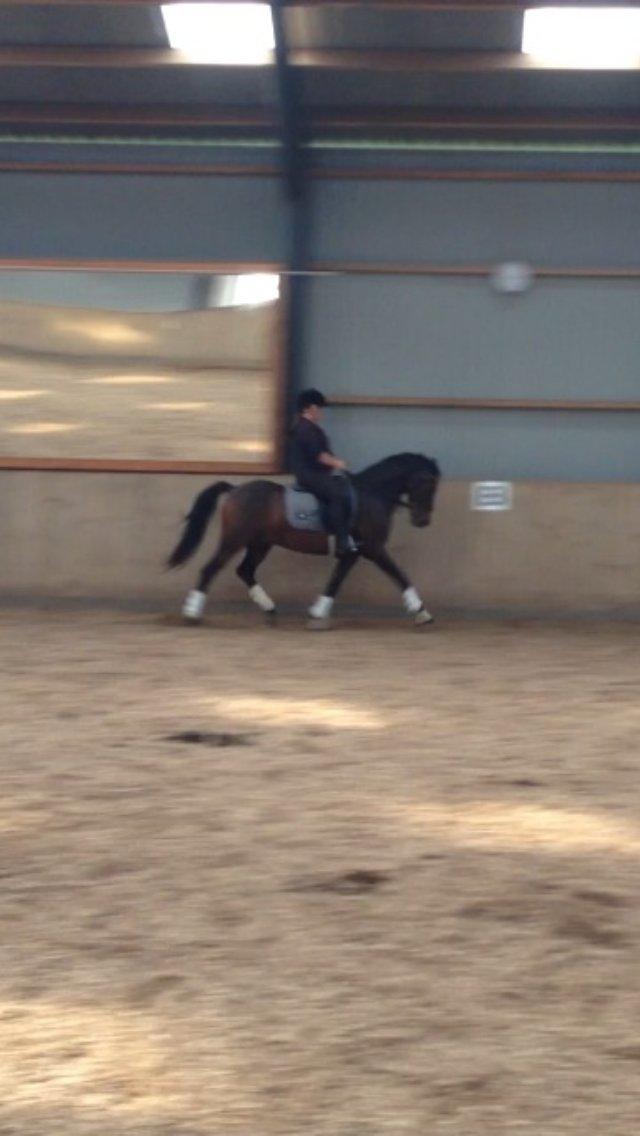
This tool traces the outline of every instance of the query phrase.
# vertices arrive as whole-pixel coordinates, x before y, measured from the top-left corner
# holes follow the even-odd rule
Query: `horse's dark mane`
[[[438,479],[440,475],[440,470],[436,461],[421,454],[409,453],[400,453],[384,459],[366,468],[354,476],[354,481],[359,487],[372,492],[383,492],[387,489],[393,491],[400,480],[404,480],[411,475],[423,473]]]

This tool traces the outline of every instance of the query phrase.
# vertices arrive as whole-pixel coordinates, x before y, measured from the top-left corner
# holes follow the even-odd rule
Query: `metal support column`
[[[287,202],[288,216],[287,282],[285,291],[287,340],[285,356],[286,364],[286,412],[288,421],[292,416],[297,392],[304,384],[304,322],[306,306],[306,294],[309,284],[303,272],[309,267],[311,222],[308,181],[306,175],[302,106],[298,88],[298,76],[290,61],[284,17],[285,3],[281,0],[272,0],[271,7],[274,28],[276,73],[280,124],[283,184]]]

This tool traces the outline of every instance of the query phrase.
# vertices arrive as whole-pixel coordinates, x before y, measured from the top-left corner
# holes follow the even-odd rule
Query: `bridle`
[[[410,497],[407,499],[401,494],[395,501],[394,503],[396,507],[402,507],[408,509],[412,508]],[[429,481],[435,489],[438,478],[431,474],[423,474],[422,476],[418,475],[423,482]],[[409,490],[403,492],[409,493]]]

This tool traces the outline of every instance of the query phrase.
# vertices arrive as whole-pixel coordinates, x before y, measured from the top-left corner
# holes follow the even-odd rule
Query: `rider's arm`
[[[330,468],[342,471],[347,469],[347,464],[342,460],[327,452],[324,452],[318,455],[318,461],[322,464]]]

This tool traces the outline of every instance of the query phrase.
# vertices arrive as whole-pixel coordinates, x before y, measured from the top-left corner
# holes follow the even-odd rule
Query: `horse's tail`
[[[183,564],[190,558],[199,546],[204,536],[207,527],[216,509],[219,497],[233,488],[231,484],[223,480],[208,487],[197,496],[187,517],[183,535],[167,560],[167,568],[174,568]]]

